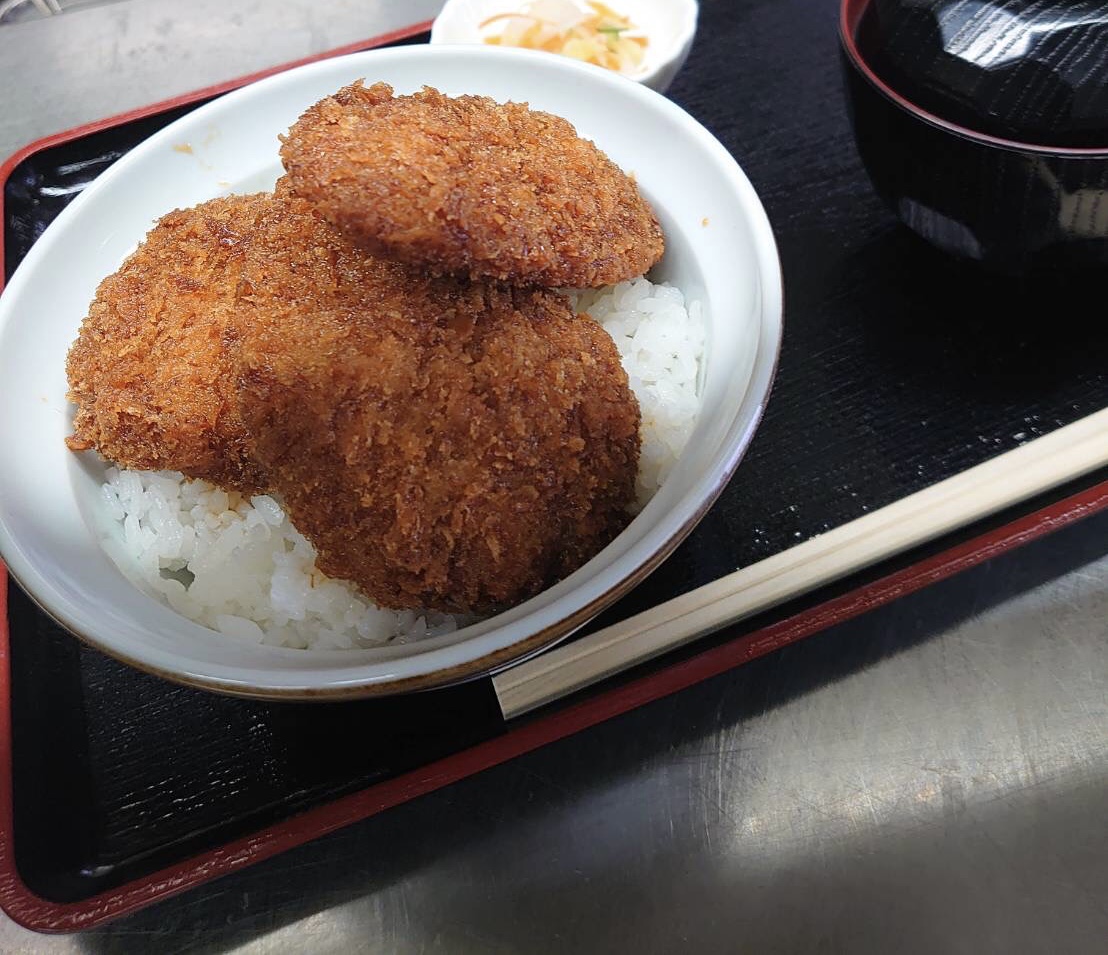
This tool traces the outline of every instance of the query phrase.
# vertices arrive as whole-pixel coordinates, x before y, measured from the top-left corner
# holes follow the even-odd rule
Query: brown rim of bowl
[[[58,618],[33,595],[5,563],[0,565],[40,610],[64,629],[91,647],[130,667],[176,684],[239,698],[280,702],[341,701],[390,696],[445,687],[483,677],[548,648],[568,636],[641,582],[667,558],[703,518],[728,484],[745,455],[762,420],[776,377],[783,336],[779,332],[774,349],[767,387],[752,418],[729,457],[719,479],[693,513],[645,562],[603,594],[561,621],[510,645],[471,661],[423,675],[394,680],[325,688],[250,687],[216,678],[199,678],[162,669],[104,645],[97,639]],[[784,305],[784,285],[779,254],[776,263],[782,298],[777,316],[778,328],[783,329]]]
[[[900,108],[931,125],[970,141],[1003,149],[1040,155],[1075,158],[1108,158],[1108,147],[1066,147],[1029,143],[991,135],[949,121],[920,107],[885,83],[869,66],[857,46],[855,36],[861,17],[873,0],[842,0],[840,9],[839,32],[841,45],[854,67],[875,89]]]

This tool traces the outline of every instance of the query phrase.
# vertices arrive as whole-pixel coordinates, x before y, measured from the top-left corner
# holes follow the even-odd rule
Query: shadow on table
[[[398,951],[441,945],[493,951],[505,938],[542,945],[529,926],[550,933],[545,944],[581,937],[581,918],[589,925],[587,937],[601,949],[637,940],[648,949],[665,938],[698,938],[730,914],[703,908],[737,877],[711,842],[730,827],[726,793],[708,794],[696,771],[699,760],[718,760],[721,744],[736,754],[759,745],[747,732],[790,703],[938,638],[957,625],[1104,556],[1108,515],[1101,515],[693,688],[395,809],[236,875],[229,876],[78,938],[90,953],[131,951],[136,943],[159,952],[222,952],[289,927],[292,935],[270,938],[264,950],[345,950],[356,939],[367,950]],[[888,860],[888,845],[877,859],[845,861],[843,892],[858,878],[872,891],[907,890],[911,877]],[[647,880],[652,865],[663,866],[671,879],[682,847],[673,831],[675,817],[685,829],[680,839],[701,840],[694,852],[706,871],[686,871],[668,889],[683,907],[675,909]],[[905,831],[896,836],[906,865],[937,865],[926,849],[936,836]],[[776,906],[784,897],[803,925],[805,900],[755,880],[756,897]],[[805,876],[804,860],[776,860],[799,881],[829,875],[825,858]],[[979,819],[971,835],[958,840],[957,853],[989,853]],[[1059,846],[1090,835],[1058,818],[1050,829]],[[730,830],[729,840],[757,845],[757,834]],[[1015,865],[1035,862],[1031,843],[1020,847]],[[934,871],[924,872],[952,893],[959,884]],[[942,947],[943,930],[918,936]],[[650,940],[663,911],[669,928]],[[984,930],[995,915],[985,912],[975,928]],[[622,904],[634,921],[615,917]],[[690,824],[693,804],[704,819]],[[807,814],[800,804],[777,809]],[[1014,807],[999,804],[996,811],[1011,814]],[[935,902],[925,894],[912,905]],[[784,931],[778,911],[770,919]],[[795,937],[808,946],[820,939]],[[921,689],[905,686],[905,697]],[[751,934],[764,939],[768,927]]]

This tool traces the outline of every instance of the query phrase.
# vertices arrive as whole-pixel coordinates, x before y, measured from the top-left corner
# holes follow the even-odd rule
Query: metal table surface
[[[120,952],[714,951],[723,952],[1104,952],[1108,943],[1108,518],[1103,515],[754,663],[245,871],[84,935],[35,936],[0,915],[0,952]],[[437,2],[204,0],[127,0],[0,28],[0,88],[19,91],[0,112],[0,153],[6,155],[39,136],[190,89],[331,48],[433,15]]]

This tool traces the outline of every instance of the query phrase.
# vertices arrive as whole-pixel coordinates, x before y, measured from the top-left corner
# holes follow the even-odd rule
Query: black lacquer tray
[[[898,226],[872,193],[854,151],[837,70],[837,5],[831,0],[705,0],[694,54],[669,93],[733,152],[763,198],[779,243],[785,283],[786,331],[778,378],[766,417],[734,481],[694,533],[650,579],[595,623],[611,623],[828,530],[1108,405],[1108,326],[1079,305],[1103,287],[1104,274],[1013,279],[983,274],[943,258]],[[0,902],[15,919],[38,930],[66,930],[91,925],[262,858],[697,681],[1107,506],[1107,474],[1082,479],[988,522],[711,638],[523,721],[504,723],[487,680],[405,698],[325,705],[257,703],[177,687],[126,668],[57,629],[12,582],[7,585],[7,636],[0,649]],[[38,234],[83,185],[153,131],[212,96],[210,91],[33,146],[3,168],[4,273],[9,277]]]

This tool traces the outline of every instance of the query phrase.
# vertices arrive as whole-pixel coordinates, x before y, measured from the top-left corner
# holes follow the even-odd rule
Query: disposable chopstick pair
[[[504,716],[509,719],[535,709],[700,637],[792,599],[1086,474],[1108,465],[1108,409],[1104,409],[821,535],[630,618],[556,648],[498,674],[492,680]]]

